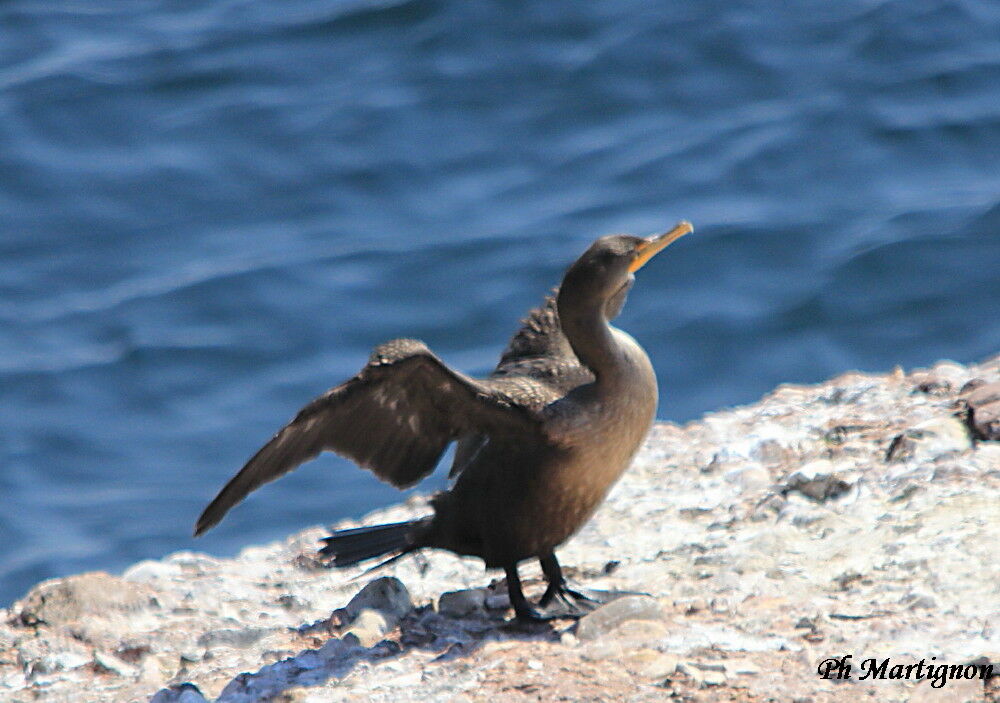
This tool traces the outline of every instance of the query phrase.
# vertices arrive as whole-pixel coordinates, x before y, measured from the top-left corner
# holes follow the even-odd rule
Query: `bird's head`
[[[604,236],[596,240],[567,271],[560,287],[559,300],[575,300],[578,307],[603,306],[606,319],[611,320],[619,314],[634,280],[634,273],[654,256],[679,238],[693,231],[692,224],[683,221],[668,232],[646,238],[622,234]]]

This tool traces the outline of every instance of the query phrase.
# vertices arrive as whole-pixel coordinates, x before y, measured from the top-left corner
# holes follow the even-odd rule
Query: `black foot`
[[[548,619],[528,602],[523,593],[516,563],[505,568],[508,592],[512,606],[515,612],[515,623],[523,625],[534,623],[543,622]]]
[[[515,618],[514,622],[522,624],[544,623],[557,617],[540,611],[534,607],[528,605],[527,607],[515,611]]]
[[[563,576],[561,568],[554,553],[550,553],[538,559],[548,582],[548,587],[538,603],[543,613],[549,617],[578,618],[584,616],[601,605],[626,595],[638,595],[634,592],[594,590],[570,587]]]
[[[550,586],[539,601],[539,607],[547,618],[580,618],[602,605],[626,594],[622,593],[585,589],[570,588],[567,584],[563,583],[555,587]]]

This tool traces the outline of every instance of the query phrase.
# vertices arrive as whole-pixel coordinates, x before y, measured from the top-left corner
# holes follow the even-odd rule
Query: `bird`
[[[361,372],[309,402],[251,458],[207,506],[196,522],[194,536],[202,535],[251,492],[327,450],[347,458],[399,489],[409,488],[433,472],[447,446],[456,443],[448,488],[430,497],[431,515],[408,521],[340,530],[325,539],[319,555],[335,568],[390,555],[379,567],[420,549],[435,548],[482,559],[487,569],[503,569],[515,620],[532,621],[581,616],[609,598],[569,586],[554,551],[584,526],[630,463],[654,422],[658,398],[657,377],[646,353],[633,337],[609,323],[621,312],[638,270],[658,253],[694,228],[683,220],[667,232],[649,237],[620,234],[599,237],[566,271],[559,286],[524,319],[488,378],[477,379],[450,368],[420,340],[396,339],[377,346]],[[537,558],[548,585],[536,605],[525,598],[518,570],[520,562]]]

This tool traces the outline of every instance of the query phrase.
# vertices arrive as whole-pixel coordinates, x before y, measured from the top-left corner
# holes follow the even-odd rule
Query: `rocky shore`
[[[878,375],[849,373],[815,386],[782,386],[754,405],[719,411],[687,425],[657,424],[637,460],[587,527],[559,552],[569,578],[590,588],[643,592],[611,603],[580,620],[523,625],[512,622],[503,586],[477,562],[438,552],[406,558],[378,573],[326,569],[314,559],[318,540],[328,528],[312,527],[279,543],[247,548],[233,560],[188,551],[134,565],[122,574],[89,573],[43,582],[0,614],[0,701],[123,701],[249,703],[253,701],[664,701],[996,701],[1000,694],[1000,356],[976,366],[942,362],[932,368]],[[367,516],[361,524],[409,518],[427,511],[422,498]],[[536,566],[523,569],[529,596],[537,596],[542,582]],[[831,657],[853,666],[850,675],[825,664]]]

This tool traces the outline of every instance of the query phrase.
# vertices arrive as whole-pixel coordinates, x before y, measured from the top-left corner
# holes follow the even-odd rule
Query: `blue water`
[[[0,602],[11,602],[39,579],[84,570],[121,568],[134,561],[192,548],[219,554],[393,502],[399,494],[334,457],[325,457],[258,492],[204,540],[189,539],[192,521],[226,478],[308,399],[358,370],[373,345],[395,336],[419,336],[455,367],[486,373],[519,320],[594,237],[614,230],[650,234],[687,217],[698,229],[644,269],[620,323],[646,346],[661,378],[660,418],[684,421],[721,406],[752,401],[780,382],[815,382],[849,368],[881,371],[951,358],[968,363],[1000,350],[1000,4],[992,0],[939,0],[668,3],[288,0],[282,1],[7,0],[0,5]]]

